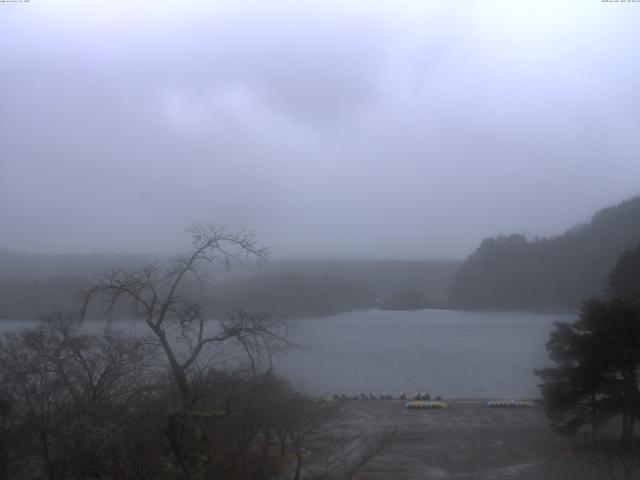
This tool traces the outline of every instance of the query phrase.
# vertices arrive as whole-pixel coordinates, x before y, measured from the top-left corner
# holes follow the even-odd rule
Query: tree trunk
[[[302,465],[302,450],[301,445],[297,444],[295,445],[296,457],[296,468],[295,473],[294,480],[300,480],[301,469]]]
[[[183,451],[181,445],[181,440],[178,433],[177,418],[175,414],[169,413],[167,420],[167,424],[165,428],[165,434],[169,442],[172,452],[181,471],[186,474],[186,465]]]
[[[623,412],[622,423],[622,435],[621,442],[624,447],[630,446],[632,440],[630,435],[629,413],[625,405]]]
[[[271,431],[267,428],[265,428],[263,432],[263,443],[261,451],[262,454],[265,458],[269,453],[271,445]]]
[[[182,408],[187,409],[191,407],[191,397],[187,380],[184,371],[182,370],[169,342],[166,338],[165,332],[151,323],[149,325],[152,330],[157,336],[169,362],[171,373],[179,391]]]
[[[271,431],[266,427],[263,431],[263,441],[261,449],[261,455],[258,461],[256,470],[253,474],[254,478],[265,478],[265,474],[264,474],[268,459],[271,446]]]
[[[286,452],[286,435],[279,435],[280,445],[280,453],[281,457],[284,457]]]
[[[595,392],[591,395],[591,428],[592,444],[595,448],[597,445],[597,412]]]

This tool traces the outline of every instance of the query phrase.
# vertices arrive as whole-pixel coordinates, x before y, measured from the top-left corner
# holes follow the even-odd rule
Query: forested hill
[[[276,260],[268,262],[261,270],[252,262],[234,266],[230,272],[222,273],[220,267],[205,271],[209,280],[209,288],[204,294],[213,300],[208,306],[208,314],[219,315],[239,308],[287,316],[321,316],[357,309],[372,308],[405,291],[414,289],[422,293],[432,304],[439,305],[445,302],[449,292],[449,286],[458,263],[435,261],[314,261],[306,260],[290,261]],[[25,254],[0,249],[0,318],[32,319],[52,310],[79,311],[78,293],[93,276],[116,267],[134,269],[155,258],[149,255],[106,254],[72,255]],[[160,266],[168,257],[159,257]]]
[[[460,266],[452,283],[450,301],[455,308],[502,309],[528,309],[540,311],[569,310],[576,309],[585,298],[604,293],[609,274],[622,254],[640,244],[640,197],[635,197],[617,205],[598,211],[593,217],[590,223],[573,227],[562,235],[529,241],[522,235],[502,236],[485,239],[473,254]]]

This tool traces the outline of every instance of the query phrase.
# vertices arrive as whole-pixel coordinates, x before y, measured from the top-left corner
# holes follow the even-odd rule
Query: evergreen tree
[[[610,297],[606,299],[592,299],[584,302],[578,320],[572,323],[557,322],[546,345],[550,358],[556,363],[555,367],[535,371],[543,381],[541,387],[547,415],[555,432],[566,434],[572,434],[585,424],[591,425],[593,441],[597,442],[597,426],[615,416],[622,417],[621,441],[628,443],[633,439],[635,420],[640,412],[640,391],[638,386],[640,365],[640,303],[632,301],[633,285],[638,285],[640,274],[635,251],[622,256],[615,270],[611,276]]]
[[[635,249],[625,252],[620,258],[610,276],[609,283],[609,293],[611,297],[618,298],[634,304],[640,304],[640,243]]]

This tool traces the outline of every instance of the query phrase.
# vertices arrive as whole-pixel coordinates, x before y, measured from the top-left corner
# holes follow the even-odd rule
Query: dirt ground
[[[582,479],[587,480],[608,478],[588,461],[579,441],[565,439],[552,433],[547,426],[547,421],[541,408],[487,408],[483,401],[448,401],[449,408],[438,410],[406,410],[402,401],[352,400],[345,403],[343,412],[335,422],[336,430],[363,438],[384,430],[395,430],[394,440],[384,448],[382,455],[372,463],[371,470],[365,477],[369,479],[499,479],[563,480]]]

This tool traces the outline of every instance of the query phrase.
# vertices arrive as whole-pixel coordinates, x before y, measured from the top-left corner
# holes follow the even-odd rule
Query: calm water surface
[[[535,398],[540,396],[533,370],[550,364],[544,347],[554,320],[572,321],[573,315],[546,315],[511,312],[479,312],[444,310],[427,310],[404,312],[371,310],[341,314],[336,316],[292,321],[292,340],[303,348],[294,350],[275,360],[276,370],[308,393],[326,395],[334,393],[356,394],[361,392],[392,393],[420,391],[449,398]],[[35,323],[4,320],[0,322],[0,330],[10,330]]]
[[[573,316],[506,312],[497,313],[444,310],[425,310],[410,312],[396,312],[373,310],[347,313],[331,317],[294,321],[294,340],[307,348],[291,352],[276,362],[277,370],[309,393],[316,394],[375,392],[393,393],[423,391],[449,398],[539,398],[538,379],[533,374],[533,369],[549,365],[545,345],[554,320],[572,321]]]

